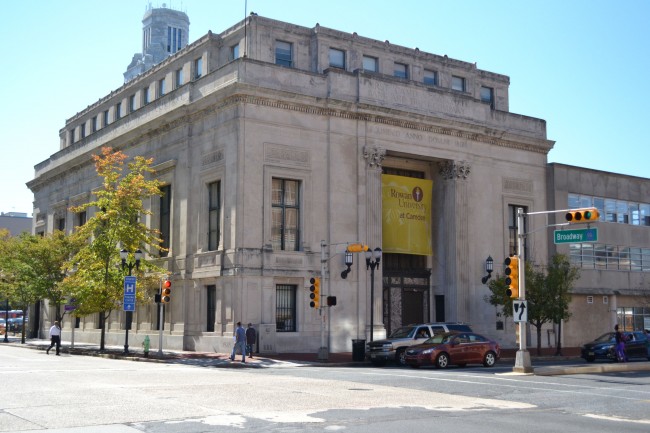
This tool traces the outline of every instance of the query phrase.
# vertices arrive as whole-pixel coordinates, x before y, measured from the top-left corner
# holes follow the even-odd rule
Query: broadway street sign
[[[597,228],[591,228],[589,229],[561,230],[554,230],[554,244],[570,243],[597,242],[598,238]]]

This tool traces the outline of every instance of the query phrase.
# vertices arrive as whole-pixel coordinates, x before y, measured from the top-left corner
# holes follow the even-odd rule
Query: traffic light
[[[164,304],[169,303],[171,299],[171,285],[172,285],[170,280],[166,279],[163,283],[162,285],[160,302]]]
[[[565,218],[570,223],[586,223],[600,220],[599,219],[599,211],[595,208],[587,208],[579,210],[572,210],[566,213]]]
[[[363,244],[357,243],[353,244],[349,244],[346,249],[347,252],[352,252],[350,253],[359,252],[364,252],[368,250],[369,248],[368,246]]]
[[[312,277],[310,280],[311,285],[310,288],[310,307],[315,309],[320,307],[320,277]]]
[[[506,278],[505,282],[508,287],[506,290],[506,295],[514,299],[519,298],[519,258],[515,255],[511,255],[510,257],[506,258],[505,263],[506,268],[505,271]]]

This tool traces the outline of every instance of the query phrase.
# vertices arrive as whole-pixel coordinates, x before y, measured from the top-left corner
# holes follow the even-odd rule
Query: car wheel
[[[402,349],[398,349],[396,353],[396,361],[398,365],[402,366],[406,365],[406,353],[404,348],[400,348]]]
[[[442,353],[436,358],[436,362],[435,364],[437,368],[441,368],[443,369],[449,366],[449,358],[447,354],[446,353]]]
[[[496,355],[494,352],[490,351],[486,353],[484,357],[483,364],[486,367],[492,367],[495,365],[496,361]]]

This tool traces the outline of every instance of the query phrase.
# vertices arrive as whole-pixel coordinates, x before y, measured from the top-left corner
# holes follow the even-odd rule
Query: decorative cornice
[[[464,161],[454,161],[447,160],[438,163],[439,168],[439,172],[442,176],[444,180],[463,179],[467,179],[470,173],[470,166],[468,162]]]
[[[381,168],[383,160],[385,157],[386,153],[385,149],[380,148],[375,146],[364,146],[363,151],[363,156],[366,160],[368,167],[375,168]]]

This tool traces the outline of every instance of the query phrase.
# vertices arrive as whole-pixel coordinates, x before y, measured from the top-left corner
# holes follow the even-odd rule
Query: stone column
[[[366,161],[366,236],[365,243],[373,250],[378,247],[382,248],[382,186],[381,181],[382,167],[382,163],[386,153],[385,149],[374,146],[364,146],[363,151],[363,156]],[[373,335],[376,337],[384,334],[384,330],[382,310],[383,289],[382,278],[382,267],[380,261],[380,265],[374,270],[374,298],[371,305],[374,324]],[[370,280],[371,271],[368,269],[368,293],[370,293]],[[371,326],[370,321],[370,314],[368,313],[368,327]],[[368,305],[370,305],[370,295],[368,295]]]
[[[470,321],[469,301],[470,285],[468,271],[469,249],[468,222],[469,208],[467,186],[467,181],[470,171],[469,163],[462,161],[445,161],[439,163],[439,171],[444,183],[443,215],[445,231],[442,236],[443,242],[443,251],[447,252],[444,262],[444,277],[445,307],[448,315],[447,320],[452,321]]]

